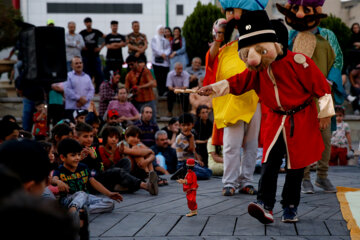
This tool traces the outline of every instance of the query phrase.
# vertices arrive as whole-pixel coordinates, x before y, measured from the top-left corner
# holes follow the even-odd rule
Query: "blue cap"
[[[220,0],[221,5],[225,10],[229,8],[238,8],[251,11],[260,10],[264,10],[268,3],[268,0]]]

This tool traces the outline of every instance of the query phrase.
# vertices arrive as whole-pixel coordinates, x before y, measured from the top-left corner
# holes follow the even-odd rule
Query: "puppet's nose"
[[[249,50],[247,62],[248,65],[256,67],[257,66],[261,63],[261,56],[255,51],[256,50],[252,48]]]
[[[305,16],[305,14],[302,6],[299,6],[299,10],[297,11],[296,16],[298,18],[304,18]]]

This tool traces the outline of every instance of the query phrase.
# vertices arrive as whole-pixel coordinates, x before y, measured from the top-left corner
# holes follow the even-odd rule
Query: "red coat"
[[[188,182],[185,184],[183,184],[183,191],[186,192],[190,191],[191,190],[196,190],[198,188],[197,179],[196,175],[194,171],[189,169],[184,179]]]
[[[262,124],[263,138],[263,162],[266,162],[272,147],[281,133],[283,134],[288,154],[288,168],[293,169],[303,168],[320,159],[324,148],[323,142],[319,128],[318,115],[317,109],[314,100],[312,103],[304,109],[294,114],[294,132],[292,137],[290,137],[290,117],[286,115],[281,115],[270,110],[265,120]],[[284,110],[290,110],[303,104],[309,99],[314,98],[319,98],[327,94],[332,94],[326,79],[315,64],[310,58],[306,57],[306,63],[310,65],[305,68],[302,64],[294,62],[294,57],[295,53],[288,51],[287,56],[280,60],[272,62],[271,66],[277,86],[280,103]],[[263,104],[273,110],[279,110],[279,106],[277,101],[274,84],[268,74],[268,69],[258,72],[247,70],[242,73],[234,76],[228,79],[231,93],[237,95],[241,94],[251,89],[255,90]]]

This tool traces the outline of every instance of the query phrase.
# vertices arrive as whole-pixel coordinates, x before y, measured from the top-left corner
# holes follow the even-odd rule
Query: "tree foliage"
[[[192,14],[187,17],[182,30],[182,34],[186,40],[187,53],[190,61],[194,57],[200,57],[205,64],[205,59],[206,53],[209,48],[209,44],[212,40],[212,27],[214,22],[219,18],[225,18],[221,11],[218,7],[210,3],[206,5],[203,5],[199,2],[198,2]]]
[[[16,24],[15,22],[22,19],[20,11],[15,9],[11,6],[10,7],[5,5],[1,2],[0,3],[0,51],[8,47],[14,46],[20,29],[19,28]]]

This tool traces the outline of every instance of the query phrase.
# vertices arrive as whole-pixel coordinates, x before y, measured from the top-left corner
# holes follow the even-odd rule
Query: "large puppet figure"
[[[250,11],[243,14],[238,28],[240,35],[238,43],[240,57],[246,64],[247,70],[230,78],[199,89],[199,94],[219,96],[231,93],[238,96],[254,88],[262,103],[270,109],[263,125],[263,145],[264,149],[262,169],[257,197],[257,201],[248,205],[249,214],[265,224],[274,222],[272,211],[275,203],[278,172],[281,165],[283,156],[286,155],[286,176],[282,194],[283,222],[298,222],[297,210],[300,200],[301,184],[305,167],[319,159],[324,149],[320,129],[326,129],[330,124],[330,119],[335,113],[330,88],[326,79],[314,62],[305,55],[288,51],[282,48],[272,27],[265,11]],[[318,99],[320,109],[318,114],[314,98]]]
[[[257,154],[258,140],[261,117],[261,111],[255,91],[251,90],[239,96],[231,94],[213,99],[214,118],[213,145],[223,145],[224,171],[222,181],[224,183],[222,194],[226,196],[230,196],[234,195],[236,189],[245,194],[257,194],[256,190],[252,185],[252,178],[255,167]],[[213,28],[214,41],[206,57],[206,75],[204,81],[204,86],[228,78],[244,71],[246,67],[243,61],[238,58],[237,49],[237,41],[228,42],[234,29],[238,24],[243,10],[253,11],[254,10],[261,10],[266,7],[268,0],[221,0],[220,2],[226,13],[226,19],[220,19],[215,22]],[[224,46],[220,48],[223,41],[227,42]],[[241,147],[243,147],[243,154],[241,154]]]
[[[322,6],[325,0],[288,0],[288,2],[284,7],[277,4],[279,11],[284,14],[286,23],[294,29],[289,32],[289,49],[295,52],[303,53],[312,59],[332,86],[332,91],[335,104],[342,105],[344,98],[344,90],[342,85],[341,72],[343,64],[343,56],[335,34],[331,30],[318,27],[321,18],[328,16],[322,13]],[[321,188],[326,192],[336,192],[336,188],[332,184],[328,178],[328,164],[330,159],[331,149],[331,129],[330,127],[321,131],[323,140],[325,147],[322,157],[318,159],[316,166],[317,170],[317,178],[315,181],[315,185]],[[302,187],[302,193],[314,193],[314,189],[310,179],[310,165],[305,169]]]

